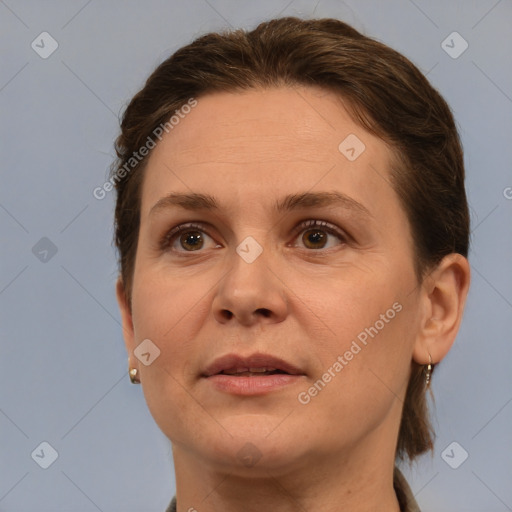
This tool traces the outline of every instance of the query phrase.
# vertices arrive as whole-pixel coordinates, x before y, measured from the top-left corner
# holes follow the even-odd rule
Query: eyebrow
[[[352,211],[365,217],[373,218],[373,216],[365,206],[352,198],[340,192],[306,192],[288,195],[274,202],[273,207],[276,213],[290,212],[295,210],[308,208],[337,207]],[[188,210],[220,211],[222,209],[220,204],[214,196],[208,194],[196,193],[170,193],[157,201],[150,210],[149,215],[153,214],[172,207],[179,207]]]

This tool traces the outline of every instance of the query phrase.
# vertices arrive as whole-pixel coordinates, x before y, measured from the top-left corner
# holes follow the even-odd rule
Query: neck
[[[173,446],[177,491],[178,512],[211,512],[221,510],[225,512],[238,512],[242,510],[249,512],[268,510],[283,512],[320,510],[324,512],[336,512],[344,509],[353,512],[401,512],[393,486],[394,451],[383,450],[381,436],[376,435],[374,441],[368,439],[349,454],[340,451],[321,454],[314,456],[310,453],[303,455],[302,460],[284,463],[280,469],[260,467],[258,471],[241,474],[211,466],[207,461],[201,460],[178,446]]]

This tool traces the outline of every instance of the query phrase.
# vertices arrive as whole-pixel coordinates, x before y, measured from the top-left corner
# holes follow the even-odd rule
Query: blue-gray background
[[[417,466],[402,468],[424,512],[494,512],[512,510],[512,388],[511,384],[512,274],[509,264],[512,247],[512,143],[512,0],[450,1],[376,1],[280,0],[276,1],[192,0],[188,1],[0,0],[0,89],[1,135],[0,229],[2,234],[0,283],[1,341],[0,364],[0,511],[163,511],[174,492],[174,476],[169,441],[163,436],[147,410],[140,386],[130,385],[114,286],[117,271],[112,239],[113,193],[98,201],[91,191],[104,183],[112,159],[119,114],[153,68],[177,48],[206,31],[231,27],[253,28],[260,20],[283,15],[337,17],[402,52],[418,65],[449,102],[455,114],[465,149],[468,192],[472,218],[472,285],[463,324],[455,346],[435,374],[433,389],[436,396],[435,424],[438,435],[434,457],[424,456]],[[58,49],[45,60],[30,45],[45,30],[58,42]],[[457,58],[452,58],[440,44],[456,30],[470,46]],[[51,452],[39,444],[46,440],[59,454],[48,470],[37,465]],[[459,444],[448,450],[452,465],[470,455],[456,470],[449,466],[441,454],[453,441]],[[462,49],[462,39],[449,40],[452,52]]]

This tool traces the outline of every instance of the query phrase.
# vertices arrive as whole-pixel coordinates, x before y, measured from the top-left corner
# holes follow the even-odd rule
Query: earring
[[[138,376],[138,369],[134,368],[130,368],[129,370],[129,374],[131,382],[134,384],[140,384],[141,381],[140,380]]]
[[[425,373],[425,383],[427,388],[429,388],[430,384],[433,367],[432,365],[432,361],[430,353],[429,354],[429,362],[426,366]]]

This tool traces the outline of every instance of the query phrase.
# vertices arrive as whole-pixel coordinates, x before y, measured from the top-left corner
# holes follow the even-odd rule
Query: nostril
[[[231,311],[227,310],[223,310],[222,313],[224,317],[228,320],[232,318],[233,317],[233,313]]]
[[[272,311],[266,308],[260,308],[255,311],[255,313],[260,315],[266,318],[270,318],[272,315]],[[232,311],[225,309],[220,312],[221,313],[225,320],[229,320],[234,317],[234,313]]]

